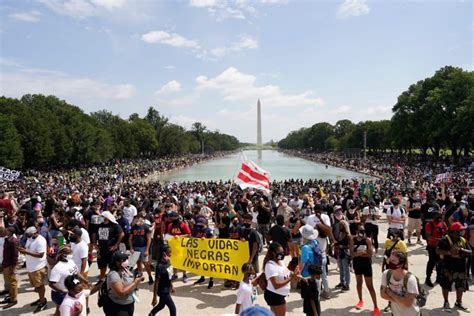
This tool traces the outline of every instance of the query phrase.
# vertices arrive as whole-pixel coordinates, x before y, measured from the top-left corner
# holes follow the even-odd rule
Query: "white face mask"
[[[283,207],[287,207],[288,204],[285,202],[283,202],[282,205]]]

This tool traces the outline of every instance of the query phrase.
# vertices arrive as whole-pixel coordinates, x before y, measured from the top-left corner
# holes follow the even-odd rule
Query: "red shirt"
[[[10,217],[13,213],[13,209],[12,202],[11,200],[7,198],[2,198],[4,199],[0,199],[0,208],[2,208],[6,209],[8,217],[9,215]]]
[[[448,231],[448,227],[444,221],[437,222],[433,220],[434,221],[427,222],[425,226],[425,231],[426,235],[431,234],[432,238],[428,238],[427,243],[429,246],[433,247],[437,247],[439,240],[433,239],[434,238],[441,238],[445,236]]]
[[[186,222],[182,222],[177,225],[173,224],[175,223],[170,223],[168,226],[167,232],[171,235],[174,236],[186,235],[190,235],[191,233],[190,229],[187,223]]]

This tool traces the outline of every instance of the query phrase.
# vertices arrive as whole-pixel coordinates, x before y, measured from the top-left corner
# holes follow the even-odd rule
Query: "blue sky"
[[[451,65],[473,70],[473,1],[441,0],[437,1],[303,0],[178,0],[174,1],[130,0],[3,0],[0,5],[0,95],[18,97],[27,93],[53,94],[90,112],[107,109],[125,118],[134,112],[144,115],[149,106],[153,106],[173,121],[189,128],[194,121],[203,122],[208,128],[237,136],[241,141],[256,142],[256,100],[262,99],[263,141],[282,139],[290,131],[322,121],[333,123],[340,119],[348,118],[355,122],[390,118],[397,96],[411,84],[432,74],[442,66]]]

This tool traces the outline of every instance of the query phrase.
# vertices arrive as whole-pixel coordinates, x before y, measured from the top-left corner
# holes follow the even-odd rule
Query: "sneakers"
[[[0,303],[0,304],[4,304],[11,303],[11,300],[9,296],[5,297]]]
[[[462,303],[463,302],[456,302],[454,306],[455,306],[455,308],[465,312],[470,312],[469,308],[465,307]]]
[[[150,285],[152,285],[154,282],[153,277],[151,276],[149,276],[148,283]]]
[[[203,276],[201,276],[200,279],[199,279],[193,283],[195,285],[205,282],[205,277]]]
[[[452,312],[452,310],[449,304],[449,302],[445,302],[443,306],[442,311],[450,313]]]
[[[0,296],[3,296],[9,294],[9,291],[8,290],[4,290],[0,292]]]
[[[373,316],[380,316],[380,310],[378,308],[374,308],[373,312]]]
[[[213,287],[214,283],[213,279],[211,278],[208,284],[208,287],[206,288],[211,289]]]
[[[383,310],[384,313],[388,313],[391,309],[390,301],[389,303]]]
[[[324,290],[323,292],[322,290],[321,296],[325,299],[330,299],[331,297],[330,292],[328,290]]]
[[[344,286],[342,285],[344,284],[340,283],[334,287],[337,289],[341,288]]]
[[[425,286],[426,285],[429,287],[434,287],[434,285],[431,281],[430,278],[427,278],[425,282]]]
[[[18,302],[16,301],[11,301],[11,302],[4,306],[3,308],[4,310],[16,305]]]
[[[172,281],[178,279],[178,276],[174,274],[173,274],[171,278]]]
[[[182,283],[187,283],[188,282],[188,278],[187,275],[184,275],[182,281],[184,282]]]
[[[364,304],[364,303],[361,299],[355,306],[355,308],[359,310],[363,308]]]
[[[36,308],[33,313],[35,314],[41,311],[46,309],[47,307],[47,301],[46,299],[44,303],[38,303],[37,307]]]
[[[342,287],[342,291],[349,291],[350,289],[351,288],[347,285],[345,285]]]

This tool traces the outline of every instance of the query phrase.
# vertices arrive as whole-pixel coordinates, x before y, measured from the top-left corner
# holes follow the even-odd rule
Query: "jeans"
[[[436,277],[437,282],[441,276],[441,268],[439,264],[437,263],[441,260],[439,256],[436,252],[436,247],[428,246],[427,247],[428,255],[429,257],[426,268],[426,278],[428,279],[430,278],[435,267],[436,267],[437,276]]]
[[[322,285],[322,289],[325,291],[329,291],[328,277],[327,264],[327,256],[328,255],[324,254],[322,256],[322,273],[321,277]]]
[[[340,276],[340,283],[344,285],[349,286],[350,284],[350,269],[349,264],[350,266],[349,257],[345,256],[347,257],[342,258],[338,258],[338,264]]]
[[[154,315],[158,313],[160,311],[165,307],[165,304],[167,306],[169,310],[170,316],[176,316],[176,308],[171,296],[170,293],[162,293],[164,294],[159,294],[159,303],[155,306],[153,308],[151,312],[150,313]]]
[[[262,235],[263,239],[263,243],[266,244],[266,237],[268,234],[270,228],[270,224],[258,224],[258,232]]]

